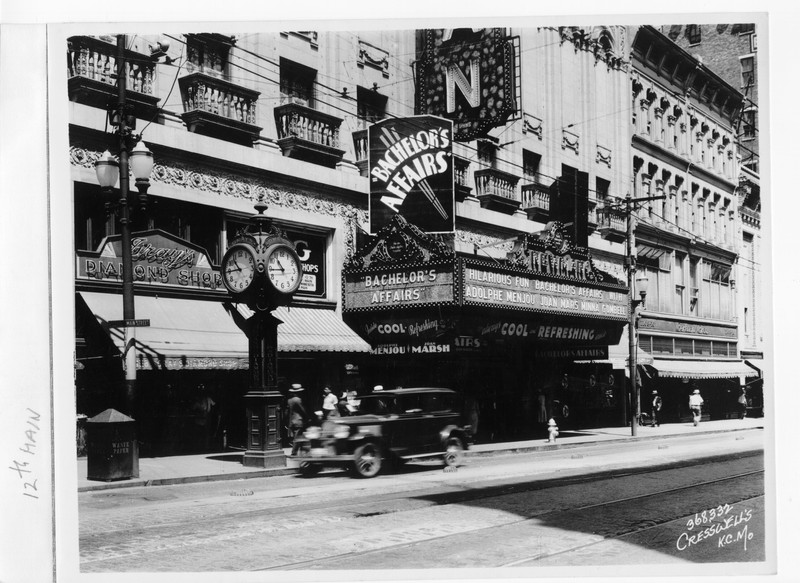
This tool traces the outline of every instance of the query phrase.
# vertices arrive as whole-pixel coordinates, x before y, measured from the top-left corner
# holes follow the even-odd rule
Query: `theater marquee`
[[[574,316],[615,320],[626,320],[629,312],[628,294],[625,288],[601,288],[565,279],[561,281],[540,279],[522,270],[504,269],[481,260],[461,259],[462,301],[464,305],[480,305],[490,307],[535,312],[556,313]]]

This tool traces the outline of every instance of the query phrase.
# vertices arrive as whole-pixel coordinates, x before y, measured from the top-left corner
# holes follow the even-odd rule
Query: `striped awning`
[[[278,326],[278,342],[279,352],[370,352],[370,345],[351,329],[334,310],[321,308],[297,307],[279,307],[272,313],[283,323]],[[237,311],[246,319],[252,316],[253,312],[244,304],[236,304]]]
[[[757,376],[758,372],[742,361],[692,361],[655,359],[651,365],[658,371],[658,377],[700,379],[750,377]]]

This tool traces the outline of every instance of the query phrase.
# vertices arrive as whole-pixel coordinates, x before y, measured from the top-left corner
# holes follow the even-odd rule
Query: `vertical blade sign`
[[[370,178],[369,212],[370,216],[370,233],[376,233],[387,225],[395,214],[399,214],[410,223],[427,233],[441,233],[454,231],[454,210],[452,147],[452,121],[430,116],[419,116],[407,118],[386,120],[368,127]]]

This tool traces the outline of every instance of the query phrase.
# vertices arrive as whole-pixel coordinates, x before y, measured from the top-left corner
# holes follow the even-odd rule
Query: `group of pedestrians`
[[[691,413],[694,426],[698,425],[701,419],[702,413],[702,408],[704,401],[700,393],[699,389],[694,389],[689,398],[688,404]],[[660,421],[661,411],[663,407],[663,400],[657,390],[653,390],[650,411],[650,425],[654,427],[660,426]]]

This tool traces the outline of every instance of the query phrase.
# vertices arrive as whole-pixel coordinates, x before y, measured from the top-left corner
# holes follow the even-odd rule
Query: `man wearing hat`
[[[291,385],[289,392],[290,396],[287,402],[288,415],[289,419],[289,426],[292,436],[292,455],[296,455],[298,449],[297,438],[303,430],[308,416],[302,402],[301,396],[304,390],[301,384],[297,383]]]
[[[651,392],[653,397],[651,405],[652,421],[652,426],[656,427],[660,426],[658,415],[662,407],[662,400],[656,389]]]
[[[689,398],[689,407],[692,413],[693,417],[693,423],[696,427],[700,421],[701,415],[701,408],[704,402],[703,398],[701,397],[699,389],[695,388]]]

